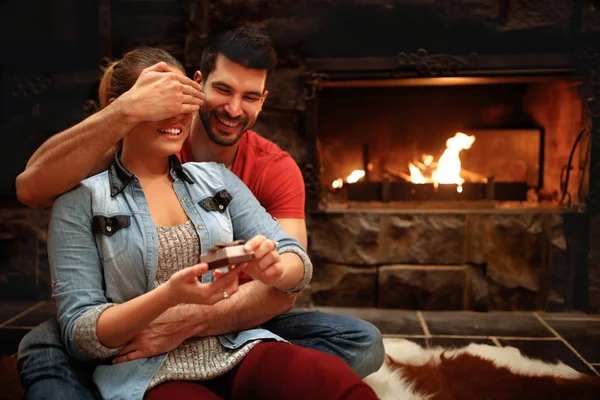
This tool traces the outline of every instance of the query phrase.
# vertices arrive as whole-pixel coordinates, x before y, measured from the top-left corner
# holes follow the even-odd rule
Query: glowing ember
[[[346,182],[349,183],[355,183],[366,175],[364,170],[355,170],[346,178]]]
[[[337,189],[339,189],[343,187],[343,179],[341,178],[339,178],[332,182],[332,188]]]
[[[447,147],[443,154],[438,161],[435,171],[431,175],[431,177],[425,177],[422,172],[423,168],[420,168],[411,163],[409,164],[410,174],[410,181],[419,184],[430,182],[437,186],[439,184],[458,184],[457,190],[460,194],[463,190],[461,186],[464,180],[461,176],[461,163],[459,155],[462,150],[470,149],[475,139],[475,136],[471,136],[458,132],[455,136],[447,140],[446,145]],[[423,155],[423,167],[430,167],[433,163],[433,156],[429,155]]]

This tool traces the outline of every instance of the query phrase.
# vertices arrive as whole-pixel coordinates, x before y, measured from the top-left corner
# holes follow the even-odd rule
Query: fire
[[[409,162],[410,176],[411,182],[419,184],[422,184],[427,183],[427,180],[423,175],[420,169],[413,164]]]
[[[346,179],[347,184],[348,183],[355,183],[366,175],[364,170],[354,170]],[[334,180],[331,185],[333,189],[339,189],[343,187],[344,181],[342,178],[337,178],[339,179]]]
[[[462,192],[461,184],[465,182],[461,175],[461,163],[459,154],[462,150],[466,150],[470,148],[475,140],[475,136],[470,136],[458,131],[454,137],[448,139],[446,143],[447,147],[443,154],[438,161],[437,165],[430,178],[426,178],[423,174],[422,170],[412,163],[409,164],[410,174],[410,181],[419,184],[430,182],[437,184],[458,184],[457,192]],[[423,166],[428,167],[433,164],[433,156],[426,154],[423,158]]]
[[[346,182],[349,183],[355,183],[366,175],[364,170],[355,170],[346,178]]]

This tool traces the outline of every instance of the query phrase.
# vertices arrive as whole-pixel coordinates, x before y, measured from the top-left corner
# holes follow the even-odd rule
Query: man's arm
[[[304,249],[307,249],[307,233],[305,220],[302,218],[278,218],[277,220],[286,233],[290,236],[296,239]]]
[[[69,190],[91,173],[100,171],[107,168],[110,163],[110,158],[115,151],[114,146],[134,125],[123,114],[122,109],[117,103],[102,110],[75,126],[50,138],[36,151],[27,164],[26,169],[16,179],[17,196],[20,202],[32,208],[43,208],[51,206],[57,196]]]
[[[203,101],[202,87],[192,80],[172,71],[166,63],[159,63],[143,71],[133,87],[106,107],[75,126],[51,137],[35,152],[28,162],[25,170],[16,179],[17,196],[19,201],[32,208],[42,208],[51,206],[57,196],[71,189],[86,177],[106,169],[119,141],[140,121],[152,120],[156,121],[166,119],[179,114],[196,112]]]
[[[121,351],[112,363],[119,363],[149,357],[167,352],[176,348],[186,339],[196,336],[201,337],[221,335],[253,328],[292,308],[296,297],[290,297],[286,294],[272,287],[268,287],[259,281],[252,281],[239,286],[238,292],[231,298],[211,306],[199,305],[183,305],[169,309],[142,331],[128,344]]]

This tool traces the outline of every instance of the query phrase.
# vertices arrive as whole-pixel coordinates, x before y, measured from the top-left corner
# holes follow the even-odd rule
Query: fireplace
[[[353,71],[358,79],[346,67],[342,79],[331,79],[331,69],[315,93],[315,139],[318,144],[315,163],[320,166],[319,198],[320,208],[366,207],[365,202],[385,203],[388,208],[427,206],[446,207],[445,201],[460,201],[462,207],[551,207],[577,203],[584,194],[585,163],[589,152],[587,146],[575,146],[583,126],[580,93],[581,79],[564,61],[560,67],[529,68],[503,73],[507,67],[496,66],[493,70],[465,71],[453,77],[401,77],[389,79],[375,79],[361,71]]]
[[[578,257],[579,231],[570,229],[582,220],[581,205],[586,197],[589,153],[589,137],[580,94],[582,82],[571,55],[503,56],[469,56],[430,55],[423,50],[391,59],[309,59],[307,130],[313,148],[313,180],[308,182],[310,250],[317,266],[310,302],[327,305],[430,309],[510,310],[521,309],[560,310],[576,306],[580,292],[578,276],[583,274]]]
[[[324,87],[319,94],[319,114],[318,137],[320,148],[321,182],[328,207],[366,201],[383,202],[397,202],[394,207],[406,207],[406,201],[486,201],[486,207],[551,205],[559,203],[561,197],[561,171],[567,163],[571,148],[581,128],[581,104],[577,91],[580,82],[575,79],[539,78],[513,83],[495,79],[479,80],[479,84],[470,84],[473,79],[465,78],[449,86],[432,78],[425,87],[414,81],[405,83],[398,81],[394,87],[354,87],[352,82],[339,83],[334,87]],[[580,170],[569,175],[573,184],[581,179]],[[580,156],[577,152],[571,162],[578,166]],[[463,206],[484,206],[472,202]]]

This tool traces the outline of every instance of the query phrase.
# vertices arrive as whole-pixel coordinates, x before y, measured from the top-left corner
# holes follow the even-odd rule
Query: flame
[[[459,155],[462,150],[470,149],[475,139],[475,136],[470,136],[458,131],[455,136],[447,140],[446,145],[447,147],[443,154],[438,161],[436,170],[431,174],[431,178],[426,178],[420,169],[410,162],[409,166],[410,172],[410,181],[417,184],[421,183],[432,182],[437,186],[437,184],[458,184],[457,191],[461,194],[464,180],[460,175],[461,169],[461,163]],[[423,155],[423,166],[428,167],[433,163],[433,156],[429,155]]]
[[[346,179],[347,184],[348,183],[355,183],[366,175],[364,170],[354,170]],[[340,189],[342,188],[344,184],[344,180],[341,178],[337,178],[339,179],[334,180],[331,185],[333,189]]]
[[[464,179],[460,177],[461,163],[459,156],[460,151],[470,148],[476,137],[459,132],[454,137],[447,140],[446,144],[447,148],[439,159],[437,168],[432,177],[433,180],[444,184],[456,184],[461,185],[464,181]]]
[[[433,155],[430,155],[426,154],[422,156],[423,164],[428,167],[433,163],[434,159]]]
[[[411,163],[409,163],[410,174],[411,174],[410,178],[411,182],[419,184],[423,184],[427,182],[426,178],[423,175],[418,167]]]
[[[349,183],[355,183],[366,175],[364,170],[355,170],[346,178],[346,182]]]

